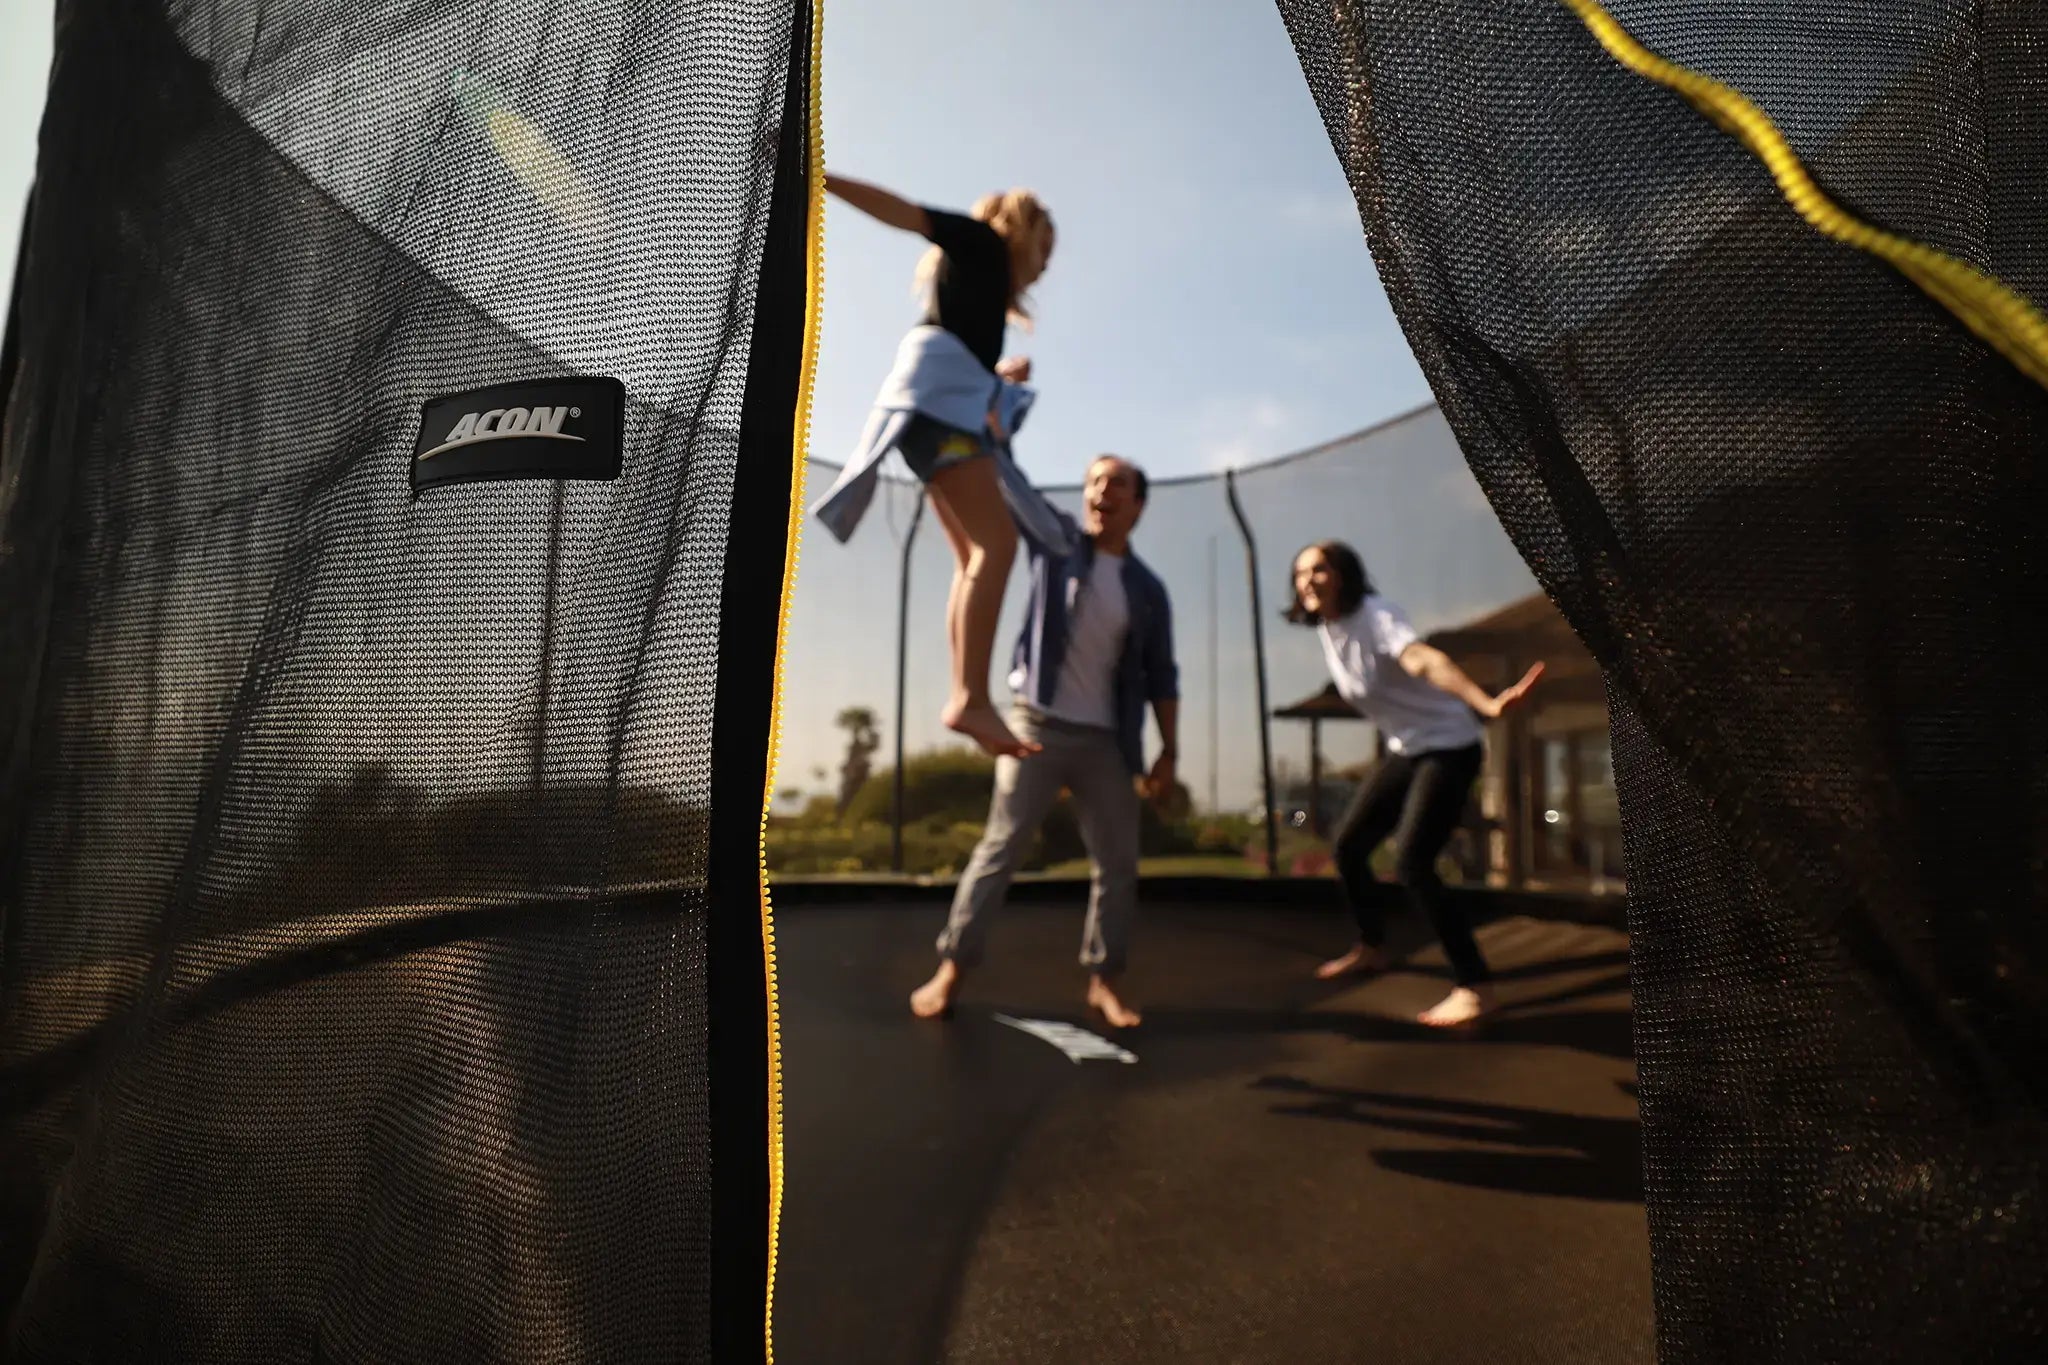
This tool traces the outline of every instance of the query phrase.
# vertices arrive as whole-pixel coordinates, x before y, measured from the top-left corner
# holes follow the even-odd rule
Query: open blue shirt
[[[1031,389],[1004,381],[988,370],[957,336],[929,323],[912,329],[905,337],[875,403],[856,454],[812,510],[839,542],[848,540],[870,504],[883,461],[899,440],[918,412],[957,429],[986,433],[986,415],[992,403],[1007,434],[1017,432],[1036,397]],[[1016,647],[1011,684],[1020,701],[1039,707],[1050,706],[1067,646],[1069,614],[1093,567],[1094,548],[1073,518],[1052,505],[1027,481],[1004,441],[994,445],[1000,487],[1030,555],[1032,585],[1026,618]],[[1144,715],[1148,703],[1178,699],[1169,599],[1162,583],[1134,554],[1127,554],[1122,575],[1131,618],[1113,687],[1118,747],[1133,773],[1144,773]]]
[[[1049,707],[1058,682],[1068,640],[1069,614],[1093,568],[1095,547],[1072,518],[1034,492],[1045,512],[1063,527],[1065,544],[1043,544],[1033,536],[1023,538],[1030,551],[1030,587],[1025,618],[1014,653],[1011,687],[1020,700],[1034,707]],[[1127,551],[1121,572],[1129,610],[1129,625],[1117,664],[1113,690],[1118,747],[1133,774],[1145,773],[1144,750],[1145,715],[1148,704],[1178,700],[1178,674],[1173,645],[1170,601],[1162,581],[1131,551]]]

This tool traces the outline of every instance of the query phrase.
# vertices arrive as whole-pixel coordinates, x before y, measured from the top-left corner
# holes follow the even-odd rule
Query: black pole
[[[1319,838],[1325,835],[1322,811],[1320,802],[1322,775],[1319,735],[1320,717],[1312,716],[1309,723],[1309,770],[1310,774],[1309,823],[1311,831]]]
[[[1268,858],[1268,876],[1277,875],[1277,831],[1270,746],[1270,730],[1261,600],[1258,582],[1258,565],[1254,539],[1236,492],[1234,471],[1226,470],[1224,482],[1227,499],[1245,546],[1251,603],[1251,618],[1254,646],[1265,830]]]
[[[1212,815],[1220,814],[1220,741],[1218,699],[1219,693],[1219,612],[1217,537],[1209,537],[1209,767],[1209,808]]]
[[[916,535],[925,508],[926,496],[921,489],[903,545],[899,574],[899,608],[897,670],[895,700],[895,763],[893,781],[892,838],[892,872],[901,873],[904,869],[903,836],[905,791],[905,750],[904,735],[906,711],[907,631],[911,555]]]
[[[550,720],[552,671],[564,489],[563,480],[554,480],[544,575],[536,720],[531,759],[531,784],[536,797],[544,790],[546,781],[547,731]]]

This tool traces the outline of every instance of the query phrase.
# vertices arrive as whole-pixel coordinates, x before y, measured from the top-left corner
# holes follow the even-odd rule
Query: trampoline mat
[[[1068,1055],[1100,1044],[1017,1027],[1066,1024],[1109,1039],[1081,1005],[1080,906],[1009,906],[953,1020],[936,1025],[911,1018],[904,997],[929,971],[942,905],[813,905],[778,911],[779,981],[783,998],[787,1182],[776,1298],[777,1361],[1014,1364],[1076,1360],[1503,1365],[1653,1361],[1654,1340],[1630,1041],[1626,937],[1610,929],[1515,917],[1486,924],[1479,934],[1501,980],[1502,1014],[1475,1037],[1444,1037],[1412,1022],[1449,984],[1440,952],[1421,946],[1390,976],[1333,986],[1313,981],[1311,968],[1346,942],[1339,911],[1146,905],[1127,982],[1145,1023],[1111,1039],[1136,1059]],[[1418,943],[1417,926],[1396,919],[1395,949]]]

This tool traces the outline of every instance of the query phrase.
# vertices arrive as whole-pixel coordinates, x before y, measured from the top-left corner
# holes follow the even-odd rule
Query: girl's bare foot
[[[1344,955],[1321,964],[1315,972],[1318,979],[1327,980],[1353,973],[1369,975],[1385,971],[1388,965],[1385,955],[1380,949],[1360,943]]]
[[[1495,1001],[1491,987],[1483,985],[1476,987],[1456,987],[1439,1003],[1418,1015],[1418,1022],[1428,1026],[1442,1028],[1460,1027],[1474,1022],[1494,1008]]]
[[[942,721],[948,729],[968,736],[991,755],[1021,757],[1038,752],[1041,746],[1017,738],[1004,723],[993,707],[985,703],[975,706],[956,701],[948,705],[942,714]]]
[[[1087,1004],[1093,1009],[1101,1013],[1113,1028],[1130,1028],[1138,1026],[1142,1020],[1140,1014],[1123,1003],[1106,980],[1099,976],[1091,978],[1087,996]]]
[[[934,976],[910,996],[911,1007],[916,1017],[928,1019],[943,1017],[950,1013],[960,974],[954,962],[948,959],[942,961]]]

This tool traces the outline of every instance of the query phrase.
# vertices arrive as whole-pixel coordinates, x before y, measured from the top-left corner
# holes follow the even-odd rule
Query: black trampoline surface
[[[1081,1006],[1080,906],[1010,905],[950,1022],[913,1019],[905,997],[929,972],[943,905],[804,905],[777,909],[784,1071],[786,1184],[775,1307],[775,1358],[786,1365],[1073,1361],[1421,1365],[1653,1362],[1654,1349],[1623,935],[1613,929],[1512,916],[1479,931],[1499,978],[1503,1011],[1475,1036],[1445,1037],[1412,1022],[1449,984],[1433,943],[1377,981],[1319,984],[1310,971],[1346,943],[1341,911],[1247,906],[1145,905],[1127,983],[1144,1024],[1115,1035]],[[1136,1057],[1071,1059],[1061,1047],[1003,1020],[1072,1024]],[[1416,926],[1396,918],[1396,950],[1415,940]]]

